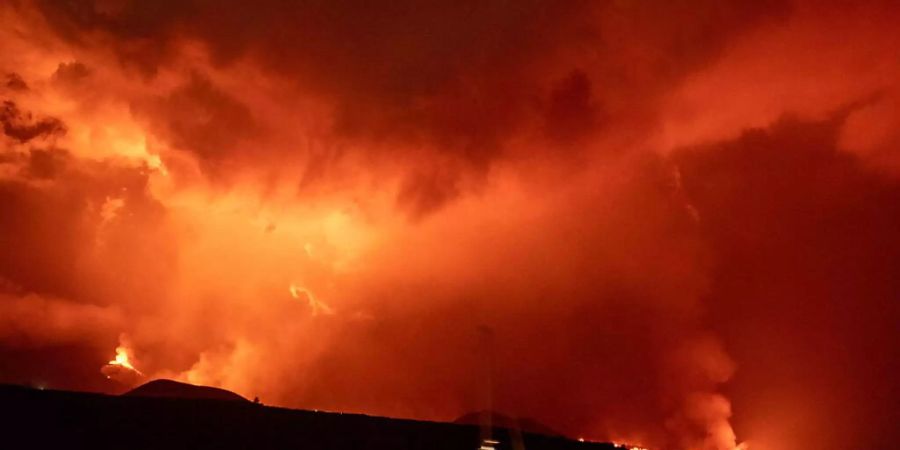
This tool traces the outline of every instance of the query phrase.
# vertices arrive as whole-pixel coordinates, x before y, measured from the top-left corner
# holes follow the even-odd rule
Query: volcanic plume
[[[531,417],[569,436],[677,450],[885,447],[896,441],[900,270],[900,53],[900,6],[891,1],[453,1],[261,1],[13,0],[0,8],[0,380],[117,393],[152,377],[213,386],[276,405],[448,421],[484,407],[485,355],[490,351],[492,407],[511,417]],[[478,330],[491,330],[491,349],[485,349]]]

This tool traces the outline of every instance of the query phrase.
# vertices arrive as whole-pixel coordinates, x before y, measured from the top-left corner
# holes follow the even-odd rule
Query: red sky
[[[900,5],[892,1],[445,1],[266,1],[11,0],[0,5],[0,381],[115,393],[142,379],[107,365],[119,347],[146,377],[165,377],[226,388],[277,405],[446,421],[482,406],[484,345],[478,329],[494,330],[494,406],[505,414],[532,417],[568,434],[678,450],[732,450],[741,443],[754,450],[885,448],[897,441],[900,238]]]

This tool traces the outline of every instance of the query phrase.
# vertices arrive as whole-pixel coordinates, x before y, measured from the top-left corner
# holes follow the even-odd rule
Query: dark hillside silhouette
[[[191,399],[204,399],[215,400],[238,401],[247,402],[247,399],[233,392],[227,390],[211,387],[194,385],[166,379],[157,379],[149,382],[123,394],[124,396],[145,397],[161,397]]]
[[[494,428],[504,428],[514,430],[520,430],[527,433],[539,434],[549,436],[563,436],[563,434],[536,420],[531,418],[514,418],[495,411],[491,413],[491,422]],[[480,425],[483,420],[485,411],[477,411],[468,413],[457,418],[452,423],[468,425]]]
[[[39,390],[20,386],[0,385],[0,449],[147,449],[160,450],[183,449],[251,449],[354,450],[361,449],[384,450],[475,450],[480,446],[478,426],[385,418],[362,415],[305,411],[263,406],[249,401],[234,401],[233,397],[219,398],[179,398],[168,395],[142,396],[133,392],[128,395],[118,396],[63,391]],[[525,450],[614,450],[614,445],[583,442],[525,432],[520,438]],[[160,390],[168,394],[185,388],[190,395],[211,392],[196,386],[178,386],[166,382],[147,385],[135,391]],[[504,429],[495,429],[496,450],[512,450],[512,433]]]

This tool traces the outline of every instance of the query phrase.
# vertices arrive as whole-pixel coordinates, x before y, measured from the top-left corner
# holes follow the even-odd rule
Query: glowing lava
[[[128,349],[122,346],[118,346],[116,349],[116,354],[115,359],[108,362],[109,365],[118,366],[124,367],[137,373],[138,374],[143,375],[140,371],[135,368],[130,362],[129,353]]]
[[[101,368],[101,372],[108,379],[114,380],[124,385],[131,386],[138,384],[144,378],[144,374],[136,368],[131,362],[131,357],[129,349],[121,345],[116,348],[116,355],[114,359],[109,361],[106,365]]]

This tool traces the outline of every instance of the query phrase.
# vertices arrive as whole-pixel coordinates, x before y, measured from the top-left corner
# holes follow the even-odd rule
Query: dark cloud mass
[[[249,108],[199,75],[194,75],[184,84],[175,88],[164,96],[137,107],[138,113],[148,116],[164,137],[175,147],[191,151],[206,165],[206,169],[213,172],[217,170],[216,163],[227,161],[234,152],[241,148],[242,141],[252,140],[259,131],[259,126]]]
[[[865,431],[857,436],[855,446],[879,446],[899,419],[894,405],[897,389],[893,374],[897,373],[896,331],[900,312],[895,296],[899,289],[896,268],[900,266],[900,244],[891,235],[900,225],[900,181],[871,174],[852,157],[836,149],[837,136],[843,116],[820,122],[783,119],[767,130],[750,130],[736,140],[687,152],[680,162],[687,192],[702,217],[700,226],[717,256],[709,299],[710,317],[736,359],[744,362],[734,385],[737,411],[768,411],[773,420],[790,421],[793,414],[816,418],[789,431],[798,439],[844,441],[847,428],[829,426],[835,419]]]
[[[899,87],[900,8],[891,2],[723,1],[255,1],[19,0],[0,6],[0,126],[0,381],[119,393],[140,376],[109,360],[124,356],[145,375],[223,387],[277,405],[442,420],[485,407],[483,369],[489,345],[494,356],[493,406],[508,415],[534,418],[565,434],[672,450],[756,450],[888,448],[898,441],[897,351],[900,266]]]
[[[5,100],[0,107],[0,123],[6,136],[23,143],[39,137],[49,137],[65,133],[65,126],[59,119],[51,117],[36,119],[29,113],[22,113],[14,101]]]
[[[14,73],[10,73],[6,75],[6,88],[11,90],[20,91],[27,90],[28,88],[27,84],[24,81],[18,74]]]
[[[598,104],[610,96],[618,108],[639,107],[667,84],[711,59],[729,38],[754,24],[779,19],[788,7],[776,2],[686,2],[612,3],[524,1],[458,2],[437,1],[376,3],[355,1],[282,3],[278,2],[111,2],[115,7],[88,0],[69,2],[39,2],[43,11],[70,40],[81,43],[84,32],[105,32],[124,63],[155,73],[176,58],[183,40],[197,40],[209,50],[215,64],[226,67],[247,57],[308,90],[330,97],[335,103],[334,131],[343,136],[424,144],[477,161],[497,152],[502,141],[518,130],[546,104],[551,136],[567,138],[591,125],[593,112],[584,95],[594,95]],[[144,46],[156,49],[143,53]]]

